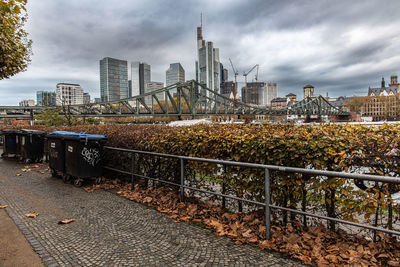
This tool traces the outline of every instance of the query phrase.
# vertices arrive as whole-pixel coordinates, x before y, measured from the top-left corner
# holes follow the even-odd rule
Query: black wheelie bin
[[[67,179],[74,179],[74,186],[82,186],[84,179],[95,178],[97,184],[100,183],[103,170],[103,146],[107,139],[105,135],[96,135],[83,133],[79,133],[74,136],[69,136],[65,138],[65,172],[67,176]]]
[[[0,156],[7,158],[15,157],[17,156],[18,138],[19,130],[11,129],[1,130],[1,134],[3,137],[3,152]]]
[[[25,129],[21,129],[18,140],[19,142],[19,154],[22,160],[23,160],[27,163],[32,163],[41,162],[43,158],[44,153],[44,149],[45,139],[46,132],[42,131]]]
[[[74,132],[61,131],[57,131],[47,135],[46,140],[47,138],[47,145],[48,161],[51,172],[53,177],[62,177],[64,182],[68,182],[68,177],[65,173],[65,139],[71,136],[75,136],[78,134]]]

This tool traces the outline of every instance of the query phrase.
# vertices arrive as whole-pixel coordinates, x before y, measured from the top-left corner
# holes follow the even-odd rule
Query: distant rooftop
[[[296,96],[296,94],[290,93],[286,95],[286,97],[291,96]]]
[[[58,83],[57,86],[60,85],[68,85],[77,86],[81,86],[79,84],[65,83]]]

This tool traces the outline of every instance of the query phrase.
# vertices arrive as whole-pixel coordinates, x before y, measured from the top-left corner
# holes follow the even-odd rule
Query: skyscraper
[[[221,83],[220,74],[220,70],[219,49],[213,47],[213,42],[207,42],[203,40],[202,31],[202,20],[200,27],[197,27],[197,39],[198,59],[196,62],[196,81],[204,85],[208,88],[218,93],[220,92],[220,81]]]
[[[167,86],[180,82],[185,82],[185,72],[183,68],[180,63],[172,63],[166,72],[166,86]]]
[[[132,96],[140,95],[141,94],[145,93],[145,85],[151,81],[151,66],[148,64],[144,62],[132,62],[131,65],[131,91]]]
[[[37,99],[36,104],[37,102],[37,106],[56,106],[56,94],[55,92],[43,91],[37,91],[36,93]]]
[[[112,101],[122,99],[128,97],[128,66],[126,60],[121,60],[108,57],[104,57],[100,62],[100,85],[101,101]]]
[[[276,98],[277,96],[277,83],[275,82],[251,82],[247,83],[247,103],[250,104],[264,106],[270,106],[271,104],[272,99]],[[242,101],[244,102],[246,98],[245,95],[245,87],[242,87]]]
[[[161,89],[164,87],[164,83],[162,82],[156,82],[152,81],[145,84],[145,92],[151,92],[156,90]],[[151,104],[157,104],[151,102],[153,101],[151,96],[146,96],[145,99],[145,103],[149,106],[153,105]],[[164,93],[162,93],[157,96],[159,100],[164,100]]]

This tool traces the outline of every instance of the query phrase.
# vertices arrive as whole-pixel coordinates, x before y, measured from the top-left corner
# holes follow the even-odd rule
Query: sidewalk
[[[23,267],[27,266],[34,267],[42,267],[43,265],[39,256],[35,253],[30,245],[25,238],[25,237],[8,215],[5,210],[1,209],[0,214],[0,267],[7,267],[16,266]]]
[[[27,172],[20,172],[24,165],[8,161],[0,160],[0,204],[8,204],[6,210],[46,265],[52,266],[300,266],[298,262],[283,258],[278,254],[264,251],[249,245],[235,245],[233,241],[228,238],[215,236],[211,231],[188,223],[176,223],[165,215],[145,206],[128,200],[106,191],[98,190],[90,194],[81,189],[69,184],[64,184],[60,179],[52,178],[48,172],[42,174],[34,169]],[[77,221],[66,225],[60,225],[56,222],[66,218],[73,218]],[[24,214],[35,211],[41,214],[36,218],[27,218]],[[15,173],[23,173],[17,177]]]

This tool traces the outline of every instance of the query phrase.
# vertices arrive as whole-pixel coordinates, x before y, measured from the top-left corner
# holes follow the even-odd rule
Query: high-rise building
[[[128,97],[132,97],[132,80],[128,80]]]
[[[272,99],[276,98],[277,96],[277,82],[266,82],[264,86],[264,88],[262,96],[263,100],[262,105],[266,106],[270,106],[271,104]]]
[[[250,82],[248,83],[247,84],[247,103],[250,104],[258,105],[263,106],[270,106],[271,104],[272,99],[273,99],[277,97],[277,83],[275,82]],[[244,102],[246,98],[245,95],[245,87],[242,87],[242,102]]]
[[[225,82],[221,83],[220,88],[221,91],[220,92],[223,96],[234,99],[235,83],[232,81],[223,81]]]
[[[90,94],[88,93],[83,93],[83,103],[86,104],[90,104],[91,100]]]
[[[226,68],[225,69],[221,63],[221,78],[222,82],[221,80],[222,83],[226,81],[228,81],[228,70]]]
[[[19,106],[29,107],[31,106],[35,106],[35,101],[33,100],[23,100],[19,102]]]
[[[151,67],[149,64],[142,62],[132,62],[131,65],[131,96],[135,96],[146,93],[145,92],[145,85],[151,81]]]
[[[104,57],[100,62],[100,92],[102,101],[112,101],[122,99],[128,97],[128,66],[126,60],[121,60],[108,57]]]
[[[166,72],[166,86],[167,86],[180,82],[185,82],[185,72],[181,64],[179,63],[172,63]]]
[[[146,93],[151,92],[156,90],[161,89],[164,87],[164,83],[162,82],[155,82],[154,81],[146,83],[145,87],[145,91]],[[145,99],[145,103],[148,105],[156,104],[157,103],[152,103],[152,97],[150,96],[146,96]],[[164,100],[164,93],[161,94],[157,96],[159,100]]]
[[[37,91],[36,93],[37,99],[36,104],[37,102],[37,106],[56,106],[56,94],[55,92],[43,91]]]
[[[62,83],[58,83],[56,87],[56,101],[57,105],[68,105],[83,104],[83,91],[82,87],[78,84]]]
[[[197,41],[198,59],[196,62],[196,81],[204,85],[208,88],[218,93],[220,92],[220,86],[221,80],[220,75],[220,70],[219,49],[214,47],[212,42],[207,42],[203,40],[202,31],[202,21],[200,27],[197,27]]]

